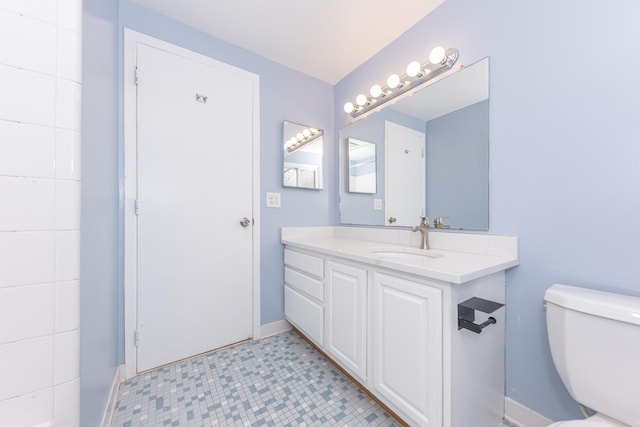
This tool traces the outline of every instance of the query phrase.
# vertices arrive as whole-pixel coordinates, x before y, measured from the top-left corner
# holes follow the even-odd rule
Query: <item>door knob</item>
[[[243,217],[240,221],[240,225],[245,228],[249,226],[251,222],[252,221],[245,217]]]
[[[389,223],[393,223],[396,222],[397,218],[393,217],[389,217],[388,221]]]

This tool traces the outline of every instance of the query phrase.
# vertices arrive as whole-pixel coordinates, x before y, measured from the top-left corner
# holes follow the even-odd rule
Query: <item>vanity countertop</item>
[[[290,247],[313,251],[326,255],[338,257],[456,284],[460,284],[519,265],[516,236],[498,236],[452,233],[430,232],[431,249],[428,251],[437,257],[415,256],[402,257],[395,254],[376,253],[372,251],[383,251],[406,252],[412,254],[420,253],[420,249],[414,243],[416,239],[409,230],[392,230],[346,227],[284,227],[282,231],[282,243]]]

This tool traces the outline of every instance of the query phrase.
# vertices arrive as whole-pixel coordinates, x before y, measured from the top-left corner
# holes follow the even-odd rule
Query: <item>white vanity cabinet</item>
[[[322,347],[324,343],[324,310],[323,306],[324,298],[324,258],[286,249],[284,254],[285,268],[285,288],[284,292],[285,306],[285,318],[316,343]]]
[[[441,289],[379,272],[373,272],[370,319],[371,323],[371,347],[372,375],[371,382],[376,395],[382,397],[423,426],[442,426],[442,293]]]
[[[325,313],[326,312],[325,324],[326,352],[360,381],[364,383],[367,377],[366,354],[367,314],[367,273],[365,269],[333,261],[327,261]]]
[[[346,227],[312,227],[308,228],[282,228],[285,247],[285,313],[288,320],[367,390],[411,426],[444,427],[499,426],[504,414],[504,367],[505,309],[500,307],[505,301],[505,270],[518,264],[517,238],[512,236],[489,236],[431,232],[432,247],[429,254],[398,243],[414,236],[408,231],[375,230]],[[482,331],[459,329],[459,315],[466,322],[461,326]]]

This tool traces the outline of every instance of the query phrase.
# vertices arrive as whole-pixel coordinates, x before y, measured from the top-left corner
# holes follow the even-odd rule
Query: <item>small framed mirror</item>
[[[376,146],[374,143],[361,140],[354,138],[347,138],[347,149],[349,176],[348,191],[351,193],[357,193],[376,194],[376,184],[377,177],[376,172]]]
[[[283,125],[283,187],[290,187],[308,189],[322,189],[323,177],[322,164],[323,166],[323,131],[312,126],[308,126],[284,120]]]

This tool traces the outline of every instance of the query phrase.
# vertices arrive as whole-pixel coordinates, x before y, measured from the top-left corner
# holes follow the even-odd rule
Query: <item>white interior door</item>
[[[385,224],[399,226],[416,226],[419,222],[419,217],[425,215],[426,184],[425,133],[390,122],[385,121]]]
[[[142,44],[137,44],[137,338],[137,373],[146,370],[252,337],[252,190],[253,92],[251,79],[227,67],[220,68]],[[245,228],[240,223],[244,216],[250,220]]]

